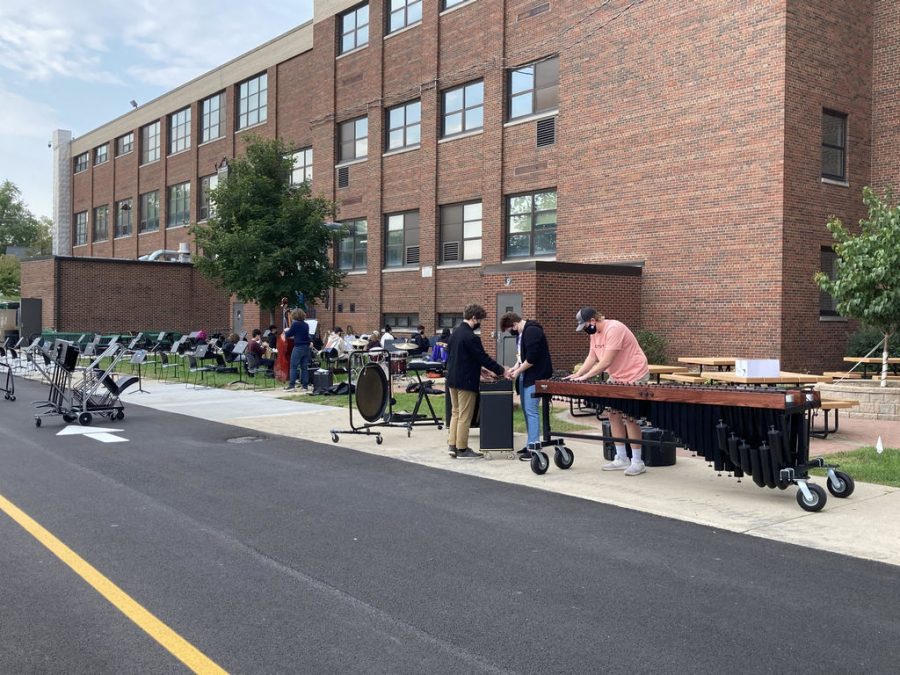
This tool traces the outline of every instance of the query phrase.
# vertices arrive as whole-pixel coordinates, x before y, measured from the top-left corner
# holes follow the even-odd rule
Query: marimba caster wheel
[[[853,492],[855,488],[855,483],[852,477],[844,472],[835,470],[834,475],[836,480],[834,482],[829,474],[827,481],[828,490],[835,498],[845,498],[850,496]]]
[[[539,451],[532,451],[532,457],[530,463],[531,468],[534,473],[538,475],[542,475],[546,473],[549,467],[549,459],[546,453]]]
[[[574,461],[574,453],[565,446],[557,446],[554,455],[554,462],[559,469],[566,470],[570,468]]]
[[[823,508],[827,500],[827,495],[825,491],[821,486],[807,482],[807,487],[811,494],[811,500],[806,498],[802,490],[798,490],[796,497],[798,503],[803,510],[810,512],[818,512]]]
[[[339,441],[339,437],[337,433],[332,432],[331,434],[331,438],[332,442],[336,443]]]
[[[383,437],[379,434],[380,435],[376,435],[376,443],[377,445],[381,445],[383,442]]]

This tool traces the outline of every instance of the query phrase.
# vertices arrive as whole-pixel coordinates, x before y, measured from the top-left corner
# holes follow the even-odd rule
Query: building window
[[[408,147],[419,146],[421,133],[421,101],[414,101],[392,108],[388,109],[387,151]]]
[[[367,157],[367,143],[368,125],[367,116],[355,119],[339,124],[339,140],[340,144],[338,158],[340,162],[362,159]]]
[[[131,132],[119,137],[116,141],[116,156],[120,156],[132,152],[134,136],[133,132]]]
[[[482,202],[478,202],[441,206],[440,211],[441,263],[457,263],[482,260]]]
[[[443,0],[442,5],[442,10],[445,10],[468,1],[469,0]]]
[[[840,181],[846,181],[846,141],[847,115],[835,111],[823,110],[822,129],[822,177]]]
[[[169,228],[187,225],[190,221],[190,182],[186,182],[174,186],[170,186],[168,190],[167,213],[167,227]]]
[[[385,267],[419,267],[419,214],[417,210],[403,213],[387,215],[385,219]]]
[[[464,318],[463,314],[459,313],[443,313],[438,315],[438,329],[442,330],[445,328],[452,330],[454,329],[463,322]]]
[[[416,328],[419,324],[419,315],[416,313],[412,314],[384,314],[383,317],[382,325],[389,325],[392,329],[403,328]]]
[[[159,195],[158,191],[153,191],[140,195],[139,233],[155,231],[159,230]]]
[[[169,118],[169,154],[174,154],[185,150],[189,148],[191,143],[190,138],[191,114],[191,109],[188,107],[170,115]]]
[[[198,209],[200,221],[204,221],[215,215],[215,206],[211,199],[211,191],[217,187],[218,181],[218,175],[214,174],[200,179],[200,191]]]
[[[442,137],[450,136],[483,128],[483,81],[479,81],[445,91],[442,95]]]
[[[238,130],[267,121],[267,73],[258,76],[239,84],[238,119]]]
[[[422,4],[421,0],[390,0],[389,21],[388,34],[397,31],[405,27],[421,21],[422,17]]]
[[[160,123],[157,121],[141,128],[141,164],[146,164],[158,160],[160,156]]]
[[[209,141],[220,137],[224,135],[224,131],[223,127],[224,123],[223,114],[224,92],[205,99],[201,103],[201,143]]]
[[[74,246],[83,245],[87,243],[88,221],[88,215],[87,210],[76,214],[74,219],[75,223],[74,231]]]
[[[96,242],[108,240],[109,235],[108,229],[109,219],[109,209],[108,205],[104,205],[95,208],[93,216],[93,234],[92,241]]]
[[[339,53],[342,54],[363,46],[368,43],[368,36],[369,12],[368,3],[342,14],[339,18],[339,23],[341,35],[340,48]]]
[[[104,163],[108,160],[108,144],[105,144],[94,149],[94,165],[98,165]]]
[[[557,195],[555,191],[545,191],[509,197],[507,203],[506,254],[507,258],[538,256],[556,254]]]
[[[343,222],[347,229],[347,233],[341,240],[339,254],[339,266],[341,270],[367,270],[367,223],[365,219]]]
[[[89,163],[89,153],[85,152],[75,157],[74,162],[74,173],[78,173],[87,170]]]
[[[114,235],[116,238],[130,236],[132,232],[132,199],[127,199],[118,201],[116,207],[116,218],[114,228]]]
[[[832,280],[836,279],[838,257],[832,248],[827,246],[822,246],[820,253],[820,270]],[[828,316],[830,317],[839,316],[834,298],[825,291],[820,289],[819,293],[820,297],[820,316]]]
[[[291,184],[298,185],[305,182],[311,185],[312,179],[312,168],[313,149],[310,147],[299,150],[292,154],[292,163]]]
[[[559,56],[509,70],[508,81],[508,119],[515,119],[535,114],[557,110],[559,102]]]

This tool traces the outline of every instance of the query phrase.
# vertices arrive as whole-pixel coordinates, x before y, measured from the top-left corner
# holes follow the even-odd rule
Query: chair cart
[[[0,387],[0,392],[3,392],[5,399],[9,401],[15,401],[15,384],[11,365],[0,361],[0,377],[2,377],[2,373],[5,372],[5,384]]]
[[[75,345],[58,339],[53,349],[55,366],[50,383],[50,390],[47,401],[35,402],[36,406],[44,411],[35,415],[35,426],[41,427],[42,416],[60,415],[66,423],[77,420],[83,426],[90,425],[95,415],[103,415],[114,421],[124,419],[124,405],[120,400],[120,395],[139,379],[132,375],[115,378],[115,369],[124,354],[122,346],[115,343],[111,344],[84,369],[80,377],[76,376],[79,353]],[[101,364],[108,359],[106,366]]]

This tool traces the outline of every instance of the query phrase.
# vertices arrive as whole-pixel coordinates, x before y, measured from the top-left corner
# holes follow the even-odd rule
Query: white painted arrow
[[[96,427],[87,427],[73,424],[65,427],[57,433],[57,436],[62,435],[84,435],[105,443],[127,442],[129,439],[113,435],[115,433],[123,431],[121,430]]]

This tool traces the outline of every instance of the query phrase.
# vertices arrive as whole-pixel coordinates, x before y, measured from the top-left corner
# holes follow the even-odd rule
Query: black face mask
[[[478,321],[472,325],[473,330],[476,330],[480,329],[481,325],[481,322],[479,321]]]
[[[595,325],[594,325],[589,324],[584,327],[584,332],[589,335],[592,335],[596,333],[597,329]]]
[[[514,337],[516,337],[519,335],[519,331],[517,329],[513,328],[509,330],[509,334]]]

